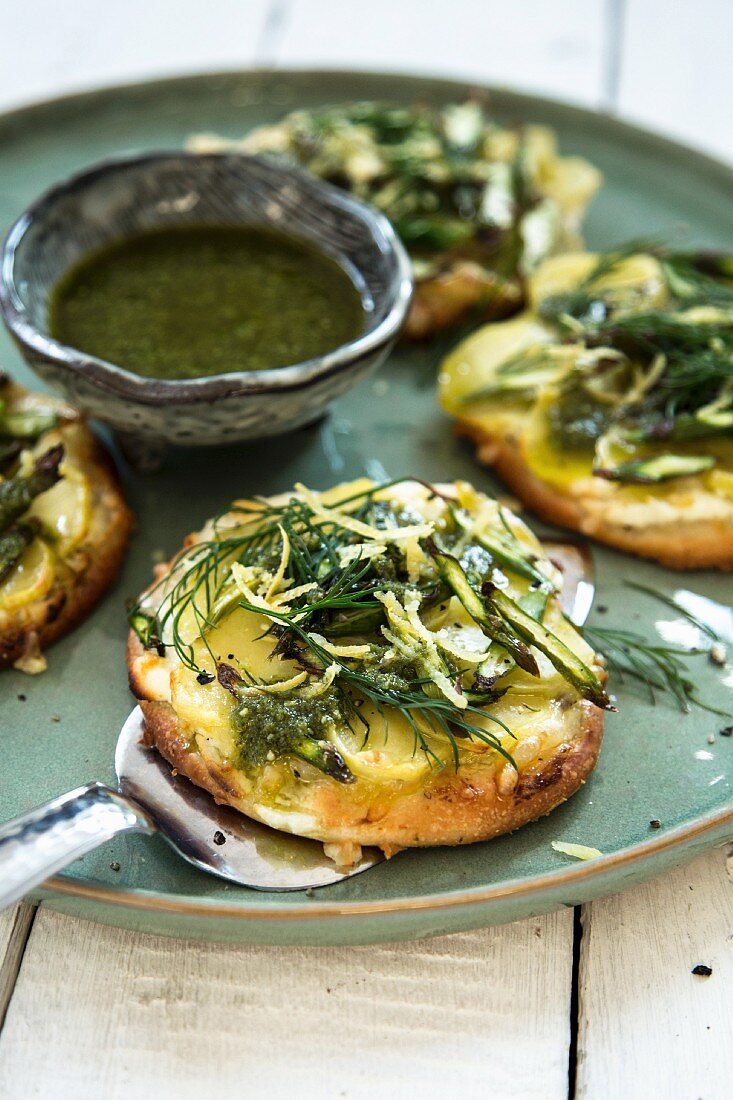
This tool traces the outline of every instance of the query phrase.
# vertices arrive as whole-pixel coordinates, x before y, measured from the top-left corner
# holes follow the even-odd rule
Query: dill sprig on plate
[[[341,710],[352,731],[369,726],[359,709],[366,699],[381,713],[388,707],[403,715],[414,734],[415,748],[438,763],[430,737],[445,737],[457,764],[461,739],[478,740],[511,760],[501,737],[513,734],[489,708],[511,685],[503,679],[518,664],[539,676],[539,669],[529,650],[535,642],[572,689],[602,706],[611,705],[596,677],[542,622],[555,584],[538,557],[519,540],[499,505],[493,524],[477,529],[469,512],[428,484],[428,492],[442,501],[439,520],[431,522],[387,494],[391,484],[364,489],[328,508],[317,495],[301,488],[282,503],[242,502],[214,522],[210,536],[185,549],[174,559],[169,573],[130,609],[130,622],[143,644],[162,653],[171,645],[180,661],[205,685],[221,674],[222,656],[211,650],[210,632],[237,607],[263,617],[263,634],[272,638],[271,657],[285,657],[301,671],[287,694],[306,699],[325,686],[339,694]],[[456,594],[485,638],[486,651],[480,663],[461,656],[461,648],[430,631],[424,620]],[[237,693],[272,690],[247,667],[245,654],[238,658],[236,670],[224,673],[225,686]],[[403,542],[411,538],[420,569],[410,571]],[[336,778],[345,772],[331,752],[322,762]],[[523,595],[516,601],[501,587],[510,579]],[[478,718],[497,727],[496,734],[478,724]]]
[[[690,679],[686,659],[692,656],[708,653],[710,649],[696,648],[686,649],[660,641],[652,642],[636,631],[595,625],[582,627],[583,635],[592,646],[605,657],[611,676],[617,676],[622,684],[627,677],[639,682],[647,692],[652,703],[656,704],[658,694],[671,696],[685,714],[694,706],[720,716],[729,717],[729,712],[708,705],[698,695],[694,681]],[[721,643],[720,637],[714,629],[679,604],[671,597],[649,586],[626,580],[626,586],[649,596],[677,613],[713,643]]]

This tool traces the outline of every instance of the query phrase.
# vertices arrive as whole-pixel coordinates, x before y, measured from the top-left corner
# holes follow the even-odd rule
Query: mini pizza
[[[544,519],[675,569],[733,568],[733,260],[705,253],[674,254],[662,249],[641,252],[631,248],[604,255],[570,254],[546,260],[529,281],[529,309],[514,319],[480,329],[463,342],[444,360],[439,379],[440,402],[457,420],[458,431],[475,441],[479,459],[492,466],[522,502]]]
[[[406,108],[368,102],[293,112],[274,125],[262,126],[236,141],[205,134],[192,136],[187,146],[194,152],[236,151],[285,157],[380,209],[389,217],[412,257],[416,288],[406,330],[408,336],[421,340],[472,317],[481,320],[515,313],[523,302],[523,277],[550,253],[579,245],[580,221],[601,180],[600,172],[580,157],[559,155],[554,133],[545,127],[531,126],[508,128],[497,124],[478,100],[431,109],[423,105]]]
[[[130,682],[145,715],[146,737],[176,769],[224,803],[279,830],[317,839],[340,866],[358,861],[361,846],[377,846],[389,854],[406,847],[467,844],[507,832],[549,812],[578,789],[596,764],[602,738],[605,674],[597,656],[559,609],[560,575],[527,527],[511,512],[465,483],[432,486],[412,479],[380,487],[364,479],[320,494],[301,486],[279,498],[241,501],[189,538],[132,610],[128,658]]]
[[[11,665],[30,673],[43,671],[46,663],[41,651],[84,618],[116,577],[131,530],[132,518],[122,496],[111,461],[73,409],[54,398],[30,393],[4,377],[0,378],[0,667]]]

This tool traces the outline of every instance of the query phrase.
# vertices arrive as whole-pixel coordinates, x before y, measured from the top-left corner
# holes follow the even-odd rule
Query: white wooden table
[[[733,1092],[733,858],[720,848],[661,880],[576,909],[495,929],[409,944],[337,949],[231,947],[170,940],[109,929],[25,905],[0,916],[0,1097],[4,1100],[38,1097],[59,1100],[188,1100],[208,1094],[270,1100],[395,1097],[642,1098],[729,1100]],[[3,0],[0,109],[64,91],[158,74],[259,64],[374,68],[435,72],[522,87],[615,111],[733,160],[732,93],[733,4],[728,0],[370,0],[153,0],[25,0],[22,5]],[[698,963],[713,968],[709,978],[690,973]]]

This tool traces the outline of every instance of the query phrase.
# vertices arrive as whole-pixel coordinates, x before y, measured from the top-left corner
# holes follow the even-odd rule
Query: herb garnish
[[[333,505],[301,486],[281,505],[263,500],[235,504],[232,513],[215,521],[210,537],[180,552],[169,574],[130,610],[130,624],[146,647],[172,646],[181,662],[198,676],[215,673],[243,709],[254,695],[277,690],[281,699],[303,704],[289,740],[273,733],[269,751],[299,755],[339,781],[349,781],[348,769],[323,736],[307,729],[312,702],[329,694],[347,726],[368,738],[369,726],[360,703],[367,699],[379,713],[390,707],[401,713],[413,732],[415,750],[442,766],[430,739],[437,737],[447,741],[457,767],[461,740],[479,740],[511,761],[501,737],[512,733],[488,707],[512,687],[504,678],[517,665],[533,676],[540,673],[530,647],[537,646],[568,684],[568,689],[610,708],[610,702],[593,672],[542,623],[555,583],[499,505],[483,497],[477,513],[427,487],[439,504],[432,522],[385,491],[390,485],[366,488]],[[271,658],[285,657],[298,671],[278,684],[263,683],[246,665],[246,654],[234,668],[211,649],[210,631],[237,606],[262,617],[264,635],[272,638]],[[456,637],[429,625],[455,592],[469,613],[475,650]],[[499,727],[496,734],[478,725],[478,718]],[[517,600],[505,590],[510,578]]]
[[[705,444],[733,437],[733,258],[704,252],[674,252],[657,243],[634,242],[601,256],[573,290],[545,297],[538,305],[538,315],[552,333],[546,346],[530,348],[500,365],[490,387],[463,396],[462,404],[496,395],[532,398],[550,386],[554,395],[546,415],[551,436],[561,448],[588,452],[596,476],[624,483],[652,484],[697,474],[713,468],[720,459]],[[645,257],[650,267],[644,276],[623,278],[623,264],[642,263]]]
[[[651,703],[656,704],[657,693],[670,695],[686,714],[693,705],[714,714],[727,717],[729,712],[712,707],[698,697],[694,682],[689,679],[685,658],[706,652],[703,648],[685,649],[662,642],[651,642],[635,631],[587,625],[582,628],[583,637],[604,656],[610,671],[622,682],[628,676],[646,687]],[[684,618],[714,644],[722,641],[714,629],[677,603],[673,598],[651,587],[628,580],[625,586],[649,595]]]

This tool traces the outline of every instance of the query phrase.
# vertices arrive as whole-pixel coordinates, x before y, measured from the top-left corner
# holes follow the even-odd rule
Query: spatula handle
[[[70,792],[0,826],[0,909],[9,906],[53,874],[116,835],[130,831],[152,834],[157,829],[152,820],[138,805],[102,783],[93,783]]]

